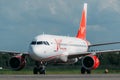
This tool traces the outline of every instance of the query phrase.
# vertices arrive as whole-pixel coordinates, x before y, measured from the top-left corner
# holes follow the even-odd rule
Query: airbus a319
[[[45,72],[46,72],[44,67],[47,62],[54,63],[60,63],[64,64],[65,63],[72,64],[76,63],[79,59],[82,59],[82,62],[81,73],[84,74],[87,72],[89,74],[90,74],[92,69],[95,69],[99,67],[100,63],[99,59],[96,55],[101,53],[102,54],[112,52],[119,52],[120,50],[109,50],[99,51],[89,52],[89,48],[95,46],[99,46],[111,44],[116,44],[120,43],[120,42],[105,43],[99,44],[90,44],[90,43],[86,38],[86,32],[87,14],[87,3],[84,3],[84,7],[82,13],[82,15],[79,28],[77,33],[75,37],[61,36],[56,35],[42,34],[35,37],[29,46],[29,49],[27,53],[12,52],[8,51],[0,51],[1,53],[16,54],[15,56],[11,57],[11,59],[9,61],[10,66],[12,70],[19,70],[23,69],[26,63],[26,56],[30,56],[36,63],[36,67],[34,67],[33,72],[35,74],[37,74],[39,72],[41,74],[45,74]]]

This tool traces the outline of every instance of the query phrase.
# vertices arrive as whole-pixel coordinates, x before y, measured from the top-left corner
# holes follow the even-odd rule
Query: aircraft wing
[[[0,51],[0,54],[8,54],[12,55],[19,54],[23,54],[28,55],[28,53],[26,52],[22,52],[10,51]]]
[[[68,58],[72,58],[81,57],[87,55],[91,55],[89,54],[93,55],[100,54],[111,53],[116,52],[120,52],[120,49],[116,49],[114,50],[109,50],[97,51],[89,52],[85,52],[79,53],[81,52],[77,53],[73,54],[74,55],[69,55]]]
[[[110,43],[106,43],[94,44],[89,45],[88,47],[99,46],[105,45],[116,44],[120,44],[120,42],[108,42]]]

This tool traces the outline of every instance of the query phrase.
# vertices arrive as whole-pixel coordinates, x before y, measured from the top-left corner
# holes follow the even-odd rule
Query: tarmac
[[[88,74],[83,75],[79,74],[81,75],[73,75],[75,74],[71,75],[67,74],[69,75],[64,74],[66,75],[0,75],[0,80],[120,80],[120,74],[94,74],[86,75]]]

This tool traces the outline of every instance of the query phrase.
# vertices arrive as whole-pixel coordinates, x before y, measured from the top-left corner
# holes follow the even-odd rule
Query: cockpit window
[[[46,41],[42,42],[46,45],[48,45],[50,44]]]
[[[34,45],[36,44],[36,41],[32,41],[31,44]]]
[[[49,45],[51,45],[47,42],[46,40],[46,44]]]
[[[43,44],[43,42],[42,41],[38,41],[37,44],[38,45]]]
[[[48,45],[50,44],[46,41],[39,41],[35,42],[37,41],[33,41],[32,40],[31,45]]]

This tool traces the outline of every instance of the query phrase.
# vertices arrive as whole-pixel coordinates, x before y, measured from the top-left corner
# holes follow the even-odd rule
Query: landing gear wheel
[[[85,74],[86,69],[83,67],[81,67],[81,74]]]
[[[86,70],[87,74],[91,74],[91,70]]]
[[[33,74],[38,74],[38,70],[37,67],[34,67],[33,72]]]
[[[87,71],[87,74],[91,74],[91,70],[88,70],[83,67],[81,67],[81,74],[85,74]]]
[[[45,66],[44,65],[40,67],[39,70],[39,74],[44,74],[45,76]]]

